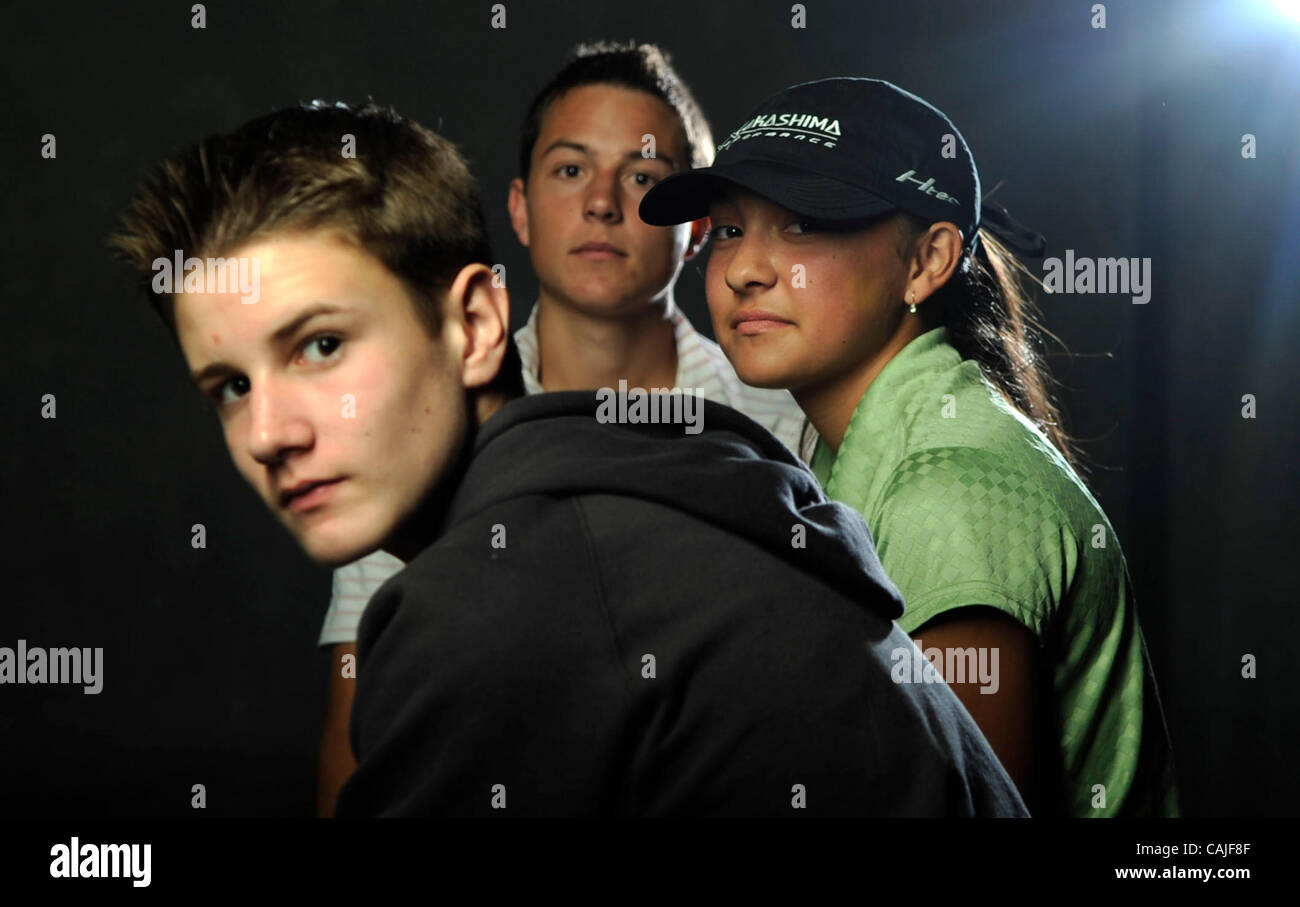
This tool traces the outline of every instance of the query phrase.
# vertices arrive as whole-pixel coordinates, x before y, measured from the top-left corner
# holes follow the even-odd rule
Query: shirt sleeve
[[[366,606],[376,591],[392,576],[402,569],[403,561],[382,551],[377,551],[359,560],[336,569],[333,574],[331,599],[318,642],[322,646],[356,642],[359,623]]]
[[[898,622],[910,634],[937,615],[956,608],[974,605],[992,606],[1008,614],[1040,638],[1069,589],[1076,570],[1079,550],[1076,539],[1055,500],[1036,478],[1016,469],[1002,456],[979,448],[953,447],[921,450],[904,458],[890,477],[876,507],[868,516],[883,567],[904,595],[906,611]]]

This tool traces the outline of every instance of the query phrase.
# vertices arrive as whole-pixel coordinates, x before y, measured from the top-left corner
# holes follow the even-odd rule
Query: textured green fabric
[[[1178,811],[1169,743],[1135,609],[1126,563],[1111,524],[1077,475],[1040,431],[1005,401],[972,360],[964,360],[948,342],[944,327],[920,335],[886,365],[856,407],[837,455],[820,441],[811,465],[830,497],[859,509],[871,529],[882,564],[905,598],[907,611],[898,623],[911,635],[938,614],[965,606],[986,605],[1002,610],[1031,630],[1041,643],[1053,677],[1052,716],[1059,729],[1061,770],[1069,815],[1174,815]],[[1093,808],[1097,784],[1105,785],[1105,808]]]

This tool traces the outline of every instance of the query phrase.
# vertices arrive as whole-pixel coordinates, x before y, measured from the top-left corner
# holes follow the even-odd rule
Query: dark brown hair
[[[540,135],[543,121],[551,105],[569,90],[589,84],[608,84],[643,91],[659,99],[673,109],[681,123],[690,167],[695,168],[710,166],[714,155],[714,146],[710,127],[692,93],[673,66],[668,56],[657,45],[644,43],[595,42],[580,45],[573,50],[563,67],[536,95],[527,111],[521,131],[519,154],[519,174],[526,183],[529,175],[532,151]]]
[[[1006,400],[1036,425],[1071,465],[1078,466],[1072,438],[1064,431],[1059,410],[1051,395],[1052,378],[1043,363],[1040,348],[1042,335],[1053,336],[1036,319],[1036,308],[1028,287],[1039,281],[1012,252],[989,231],[980,228],[974,254],[968,253],[953,276],[918,308],[929,327],[946,326],[949,343],[965,358],[977,362],[986,378],[999,390]],[[902,212],[900,256],[907,257],[919,237],[927,231],[931,223],[914,215]]]
[[[491,266],[493,258],[477,185],[453,143],[389,109],[370,104],[359,107],[317,101],[256,118],[231,132],[208,137],[161,160],[141,183],[109,241],[110,248],[136,270],[141,286],[175,337],[174,299],[153,291],[154,262],[180,251],[187,257],[217,257],[255,240],[280,232],[332,228],[341,229],[412,289],[417,312],[432,337],[439,330],[441,294],[461,268],[477,261]],[[506,358],[490,389],[512,396],[523,395],[518,351],[508,336]]]

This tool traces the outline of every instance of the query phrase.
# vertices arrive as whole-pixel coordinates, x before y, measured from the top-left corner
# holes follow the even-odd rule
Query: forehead
[[[305,233],[276,234],[250,242],[228,253],[224,258],[238,260],[240,271],[253,277],[254,302],[246,302],[248,285],[227,286],[224,292],[208,289],[177,293],[173,300],[176,328],[184,348],[198,350],[217,338],[224,342],[261,341],[306,307],[323,303],[350,309],[373,307],[393,292],[402,293],[402,284],[377,258],[342,234],[330,230]]]
[[[643,134],[653,134],[658,145],[673,149],[679,159],[685,155],[685,128],[675,110],[658,97],[640,89],[608,83],[596,83],[574,87],[553,100],[545,110],[534,152],[542,153],[556,140],[568,140],[591,146],[606,143],[624,147],[640,148]]]

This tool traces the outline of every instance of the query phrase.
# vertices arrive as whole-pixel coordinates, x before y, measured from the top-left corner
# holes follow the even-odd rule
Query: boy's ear
[[[521,244],[526,247],[530,245],[527,205],[526,186],[522,178],[515,178],[510,183],[508,195],[508,208],[512,226]]]
[[[697,255],[707,240],[711,224],[708,216],[692,222],[690,226],[690,236],[687,248],[683,260],[690,260]]]
[[[467,389],[483,387],[491,383],[500,370],[507,347],[509,324],[509,301],[506,287],[494,285],[492,270],[486,264],[474,263],[463,267],[453,281],[447,297],[448,313],[462,333],[460,355],[460,371],[463,385]]]

